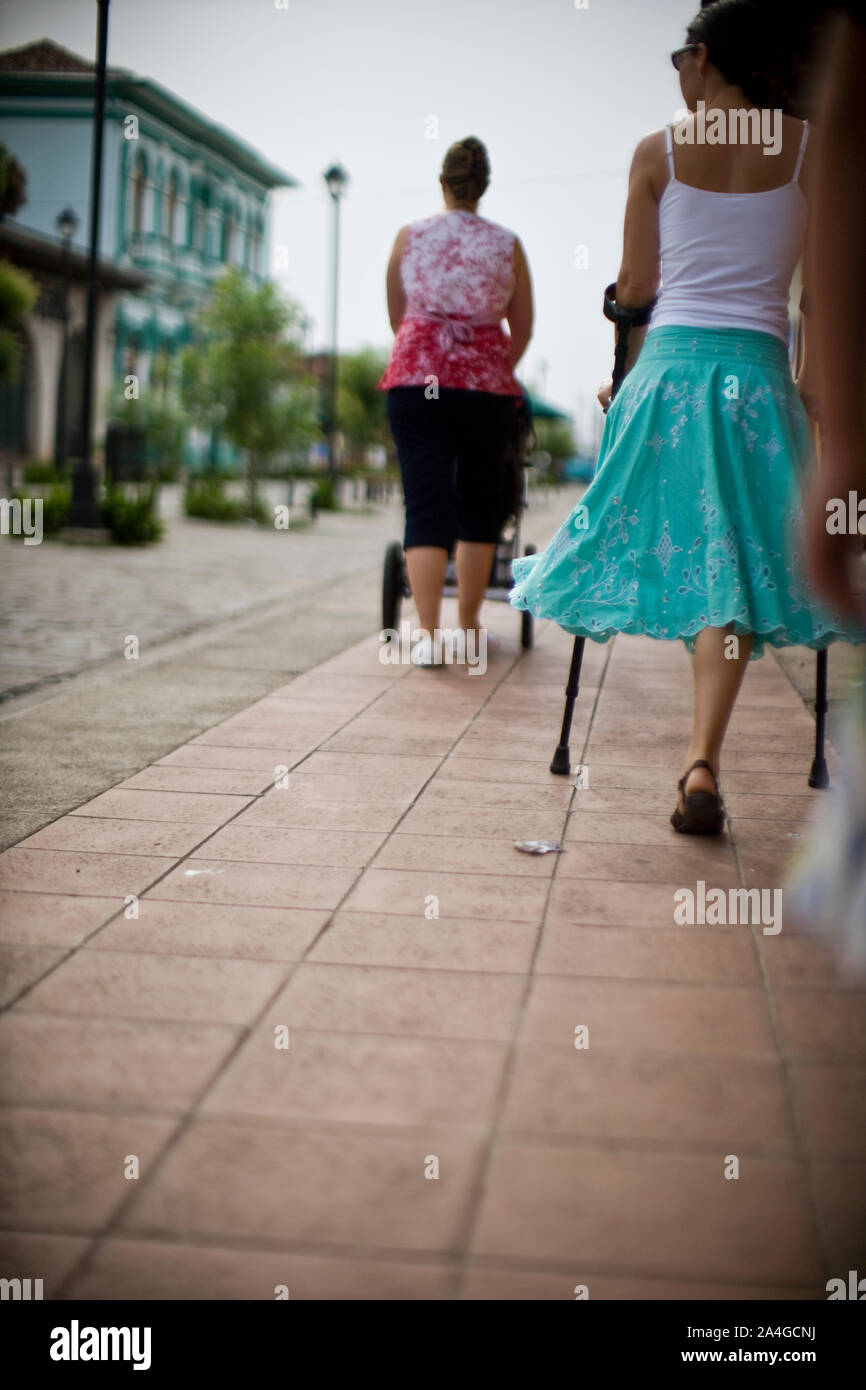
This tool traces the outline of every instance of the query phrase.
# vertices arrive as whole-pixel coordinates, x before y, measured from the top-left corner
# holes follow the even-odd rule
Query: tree
[[[27,176],[23,168],[4,144],[0,141],[0,221],[8,214],[14,214],[26,201]]]
[[[537,447],[549,453],[552,459],[561,461],[571,457],[576,453],[576,444],[571,423],[567,420],[538,418],[534,423]]]
[[[15,381],[19,372],[21,351],[20,331],[26,316],[36,303],[38,296],[38,287],[31,277],[3,259],[0,263],[0,381]]]
[[[387,365],[387,353],[371,348],[366,348],[357,353],[342,355],[339,363],[338,418],[339,426],[347,441],[349,460],[355,464],[362,462],[365,451],[372,445],[389,446],[390,437],[385,408],[385,394],[376,387]]]
[[[275,453],[306,448],[318,434],[314,383],[302,369],[301,354],[305,322],[300,306],[284,298],[273,282],[252,285],[239,270],[231,269],[214,284],[209,301],[199,317],[200,345],[184,350],[181,367],[181,393],[185,406],[203,427],[216,427],[246,455],[248,500],[252,515],[258,507],[258,482],[264,462]]]
[[[0,263],[0,382],[15,382],[20,369],[21,345],[20,334],[24,320],[38,300],[38,287],[33,278],[3,259]],[[26,200],[26,173],[4,144],[0,141],[0,221],[8,213],[14,213]]]
[[[175,381],[178,365],[165,350],[154,355],[151,363],[149,385],[142,395],[128,396],[124,386],[109,395],[106,405],[110,418],[128,427],[141,429],[145,437],[148,461],[161,481],[175,480],[182,462],[186,420],[178,402],[178,393]]]

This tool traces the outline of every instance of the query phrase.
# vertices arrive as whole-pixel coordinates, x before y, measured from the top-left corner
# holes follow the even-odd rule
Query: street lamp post
[[[100,526],[100,516],[96,498],[94,474],[91,459],[91,438],[98,310],[99,303],[98,252],[99,247],[103,135],[105,108],[109,0],[97,0],[98,14],[96,81],[93,120],[89,232],[90,236],[85,337],[84,376],[81,418],[81,445],[72,480],[72,500],[68,522],[72,528],[96,528]]]
[[[78,227],[78,218],[72,208],[66,208],[57,217],[56,226],[62,241],[62,290],[61,313],[62,333],[60,362],[58,380],[57,415],[55,438],[55,470],[59,478],[66,464],[67,434],[66,403],[68,391],[67,373],[68,367],[69,285],[69,253],[72,240]]]
[[[338,286],[339,280],[339,219],[340,199],[348,183],[348,173],[338,164],[334,164],[323,175],[334,206],[331,347],[331,355],[329,368],[328,405],[328,474],[333,481],[336,477],[337,388],[338,384],[337,363]]]

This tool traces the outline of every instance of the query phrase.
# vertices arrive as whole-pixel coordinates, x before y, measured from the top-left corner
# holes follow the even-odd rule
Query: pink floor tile
[[[4,891],[0,893],[0,940],[11,944],[33,946],[57,946],[72,947],[111,918],[124,904],[123,898],[93,897],[47,893]]]
[[[272,907],[335,908],[357,878],[356,869],[332,868],[325,874],[317,867],[271,864],[252,864],[240,861],[220,861],[197,858],[173,870],[150,893],[151,898],[185,902],[200,902]]]
[[[72,1281],[67,1297],[76,1300],[263,1300],[273,1302],[277,1288],[286,1286],[291,1301],[432,1301],[450,1298],[457,1277],[452,1263],[367,1259],[357,1252],[335,1255],[304,1252],[222,1248],[160,1242],[112,1239],[102,1242],[86,1271]]]
[[[136,1180],[124,1177],[131,1169],[130,1158],[138,1159],[139,1182],[148,1177],[150,1168],[176,1128],[178,1120],[11,1107],[0,1110],[0,1146],[5,1158],[0,1173],[0,1224],[25,1231],[78,1234],[100,1230],[115,1210],[133,1193]]]
[[[138,820],[161,820],[195,824],[214,825],[223,823],[249,804],[251,797],[197,793],[138,791],[126,789],[115,789],[99,796],[79,807],[75,814],[82,816],[100,816]]]
[[[363,1246],[385,1251],[448,1251],[458,1247],[465,1229],[465,1215],[480,1163],[482,1138],[458,1129],[433,1129],[374,1133],[334,1127],[297,1131],[289,1128],[211,1121],[199,1123],[187,1131],[120,1221],[122,1234],[158,1236],[180,1232],[232,1240],[304,1241],[336,1246]],[[431,1156],[438,1161],[439,1178],[425,1179]]]
[[[328,909],[306,909],[164,901],[146,897],[140,901],[138,919],[128,919],[122,914],[92,938],[91,945],[100,951],[153,952],[163,955],[208,956],[279,961],[298,961],[332,915]]]
[[[76,953],[26,996],[20,1009],[98,1017],[167,1019],[179,1021],[249,1023],[285,979],[288,967],[284,962],[276,962],[110,952],[88,949]]]
[[[266,1022],[271,1026],[322,1030],[330,1025],[345,1033],[372,1033],[500,1041],[507,1041],[513,1034],[517,1010],[525,990],[525,979],[519,975],[305,963],[298,968],[287,986],[269,1009]]]
[[[237,1044],[241,1029],[221,1024],[150,1022],[137,1018],[106,1019],[14,1010],[0,1018],[0,1101],[5,1105],[33,1105],[49,1108],[135,1113],[186,1112]]]
[[[490,1122],[498,1085],[507,1060],[505,1044],[478,1041],[338,1033],[292,1028],[287,1049],[275,1049],[272,1028],[257,1029],[213,1087],[202,1106],[206,1116],[261,1116],[298,1125],[319,1121],[382,1125],[478,1127]]]
[[[586,980],[568,977],[539,976],[534,982],[527,1012],[524,1036],[527,1042],[546,1042],[575,1050],[575,1029],[588,1028],[589,1047],[628,1048],[751,1057],[772,1061],[776,1055],[765,997],[758,987],[618,980]]]
[[[550,1257],[570,1264],[576,1282],[593,1266],[631,1271],[633,1275],[705,1282],[719,1280],[797,1288],[814,1284],[821,1272],[819,1249],[811,1218],[806,1177],[801,1165],[791,1160],[755,1158],[742,1163],[739,1181],[723,1177],[725,1145],[714,1154],[686,1157],[585,1146],[570,1147],[503,1139],[496,1153],[474,1246],[478,1254]]]
[[[462,919],[453,922],[392,914],[341,910],[315,944],[309,959],[323,963],[519,973],[528,973],[539,930],[533,923]]]

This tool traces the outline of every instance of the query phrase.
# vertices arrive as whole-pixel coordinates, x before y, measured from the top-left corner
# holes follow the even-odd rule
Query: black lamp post
[[[334,207],[331,348],[331,355],[329,367],[328,406],[328,465],[329,475],[333,480],[336,476],[337,385],[337,339],[339,260],[339,219],[340,199],[349,181],[348,173],[338,164],[334,164],[323,175]]]
[[[60,477],[66,463],[67,433],[66,403],[67,393],[69,303],[69,256],[70,246],[79,225],[79,219],[72,208],[66,208],[56,218],[56,228],[62,240],[62,259],[61,263],[62,283],[61,315],[62,333],[60,362],[58,380],[57,417],[55,439],[55,470]]]
[[[75,528],[98,528],[101,523],[91,459],[91,437],[99,296],[98,259],[101,201],[102,155],[105,108],[109,0],[97,0],[98,10],[97,52],[91,168],[88,274],[80,457],[76,461],[72,482],[72,501],[68,523]]]

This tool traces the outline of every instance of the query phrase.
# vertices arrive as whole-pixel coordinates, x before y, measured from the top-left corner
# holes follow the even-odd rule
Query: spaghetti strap
[[[665,143],[671,179],[675,179],[675,175],[672,144],[672,126],[668,124],[665,128]]]
[[[803,130],[797,160],[793,175],[792,182],[796,182],[799,178],[806,147],[809,131],[809,123],[806,119],[803,124]]]

